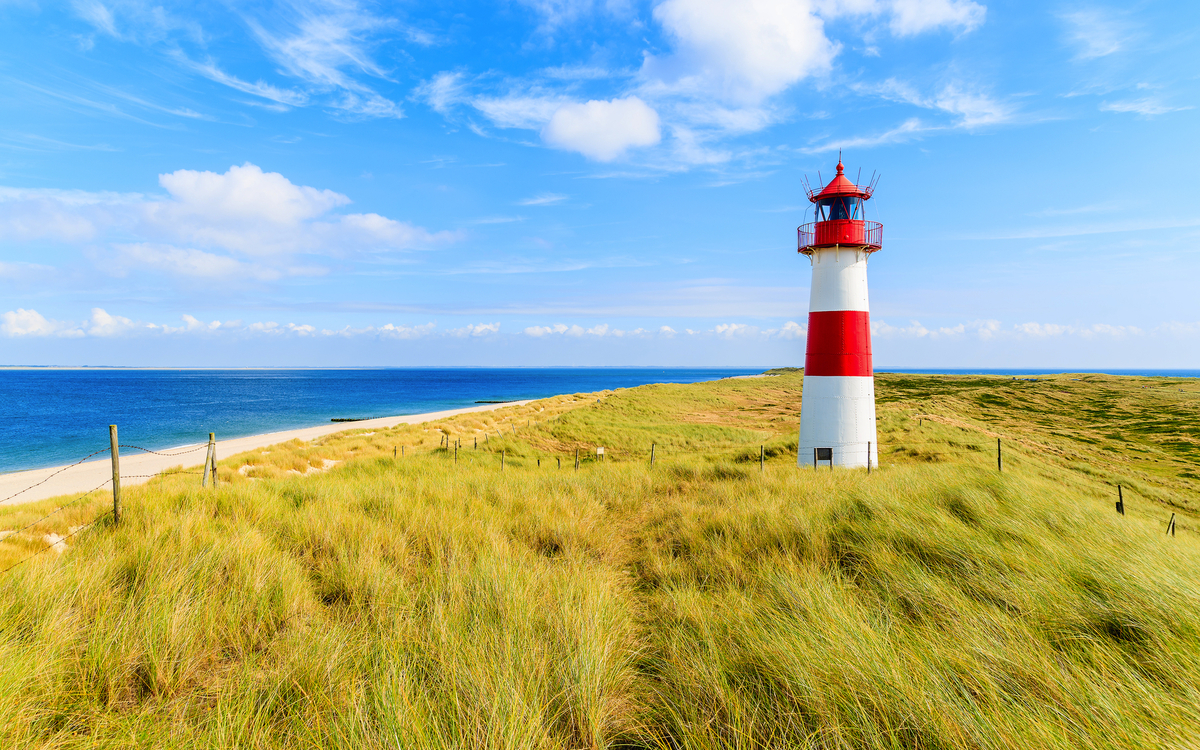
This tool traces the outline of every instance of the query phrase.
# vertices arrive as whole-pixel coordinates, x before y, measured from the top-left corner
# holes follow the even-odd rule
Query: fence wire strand
[[[133,445],[119,445],[118,448],[132,449],[142,451],[146,453],[168,457],[178,456],[196,452],[202,449],[206,449],[209,445],[205,443],[188,449],[171,452],[166,452],[156,451],[142,447]]]
[[[113,510],[108,510],[98,516],[91,522],[29,555],[1,571],[0,575],[5,574],[27,561],[53,548],[57,545],[90,528],[107,515],[113,514]]]
[[[11,495],[1,500],[0,505],[18,496],[45,483],[58,474],[81,464],[91,458],[102,453],[109,452],[110,449],[106,448],[94,452],[72,464],[62,467],[49,475],[42,480]]]
[[[48,519],[63,510],[80,502],[91,494],[101,489],[112,480],[107,478],[103,483],[92,489],[80,494],[78,498],[57,508],[46,515],[22,528],[12,532],[9,536],[9,538],[22,533]]]

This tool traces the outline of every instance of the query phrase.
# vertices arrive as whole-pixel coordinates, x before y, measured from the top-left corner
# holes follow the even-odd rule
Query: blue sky
[[[871,216],[884,223],[884,249],[870,260],[875,364],[920,367],[1200,367],[1200,210],[1193,178],[1200,163],[1200,5],[1188,2],[1093,3],[960,0],[515,0],[493,3],[244,3],[0,0],[0,364],[196,366],[523,365],[799,365],[803,360],[810,266],[795,250],[795,227],[806,220],[802,176],[829,178],[841,148],[849,175],[882,173]]]

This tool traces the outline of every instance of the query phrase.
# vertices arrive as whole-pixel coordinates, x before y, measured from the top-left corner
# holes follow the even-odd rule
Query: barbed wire
[[[113,510],[108,510],[98,516],[91,522],[86,525],[81,527],[20,560],[1,571],[0,575],[3,575],[36,556],[45,552],[59,544],[92,527],[100,520],[106,516],[112,514]]]
[[[76,499],[57,508],[48,514],[20,529],[13,531],[9,536],[15,536],[22,533],[48,519],[63,510],[80,502],[92,493],[97,491],[111,482],[111,479],[107,479],[96,487],[83,493]]]
[[[204,443],[188,449],[174,452],[166,452],[156,451],[142,447],[133,445],[119,445],[118,448],[133,449],[160,456],[171,457],[192,453],[208,447],[208,443]]]
[[[11,495],[1,500],[0,504],[5,503],[14,498],[26,492],[47,482],[56,475],[81,464],[91,458],[102,453],[109,452],[107,448],[94,452],[72,464],[62,467],[49,475],[42,480]]]

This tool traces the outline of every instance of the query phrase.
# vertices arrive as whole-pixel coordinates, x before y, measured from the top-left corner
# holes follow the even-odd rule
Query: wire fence
[[[925,441],[897,440],[882,446],[876,443],[865,443],[814,449],[811,457],[799,447],[785,446],[786,453],[796,455],[799,465],[834,469],[833,457],[836,453],[838,465],[846,464],[850,468],[879,467],[879,457],[915,457],[951,454],[983,457],[994,451],[998,470],[1003,471],[1003,448],[1013,449],[997,436],[995,445],[990,442],[980,444],[950,440]],[[563,468],[563,457],[577,472],[583,465],[603,463],[611,456],[618,459],[648,458],[651,466],[663,457],[663,448],[653,443],[648,451],[595,446],[590,450],[563,454],[553,453],[520,456],[526,460],[535,460],[539,468],[543,459],[554,461],[558,470]],[[178,475],[204,476],[211,470],[215,481],[215,441],[180,450],[158,451],[140,446],[120,444],[115,447],[166,457],[177,457],[209,449],[204,470],[166,470],[151,474],[119,475],[119,479],[147,479]],[[427,455],[441,454],[458,462],[458,452],[488,453],[499,457],[499,469],[504,470],[507,456],[505,448],[493,449],[484,429],[484,443],[473,440],[469,449],[462,437],[444,431],[437,449],[428,451]],[[54,537],[48,544],[0,571],[2,575],[38,555],[57,547],[111,514],[119,513],[117,496],[114,492],[114,508],[103,512],[86,525],[75,529],[63,537]],[[0,541],[14,538],[81,502],[114,481],[111,476],[95,487],[20,528],[7,533]],[[73,463],[59,468],[41,480],[0,500],[1,505],[45,484],[56,476],[112,449],[107,448],[93,452]],[[762,468],[766,458],[778,456],[781,451],[776,444],[768,455],[765,443],[754,456],[745,447],[736,453],[735,461],[749,462],[757,460]],[[497,428],[497,438],[503,439],[518,436],[516,424],[510,424],[511,435]],[[1124,501],[1118,485],[1117,511],[1124,516]],[[1009,438],[1009,442],[1025,450],[1038,449],[1037,445],[1022,445],[1020,441]],[[1168,534],[1175,536],[1175,513],[1168,524]],[[536,423],[529,421],[525,427],[533,427]],[[983,430],[990,438],[996,436]]]

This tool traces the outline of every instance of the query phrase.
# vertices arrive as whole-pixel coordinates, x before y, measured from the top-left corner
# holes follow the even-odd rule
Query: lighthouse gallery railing
[[[801,225],[798,229],[798,251],[803,252],[815,246],[831,246],[835,245],[866,246],[878,251],[882,244],[882,224],[874,221],[848,220],[832,220]]]

